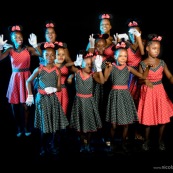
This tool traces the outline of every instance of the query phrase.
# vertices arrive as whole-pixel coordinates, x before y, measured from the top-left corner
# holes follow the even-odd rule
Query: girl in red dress
[[[161,43],[162,37],[155,34],[149,34],[148,36],[148,40],[146,44],[147,57],[140,63],[139,72],[143,72],[146,67],[145,64],[150,62],[150,63],[154,64],[154,67],[151,67],[149,71],[148,77],[144,80],[141,81],[142,85],[141,86],[141,90],[138,108],[139,123],[144,125],[145,127],[145,141],[142,146],[142,148],[146,151],[150,149],[150,145],[149,141],[150,137],[150,128],[153,126],[158,126],[159,128],[159,140],[158,138],[159,145],[159,149],[162,150],[166,150],[165,145],[163,141],[163,134],[165,127],[166,124],[170,122],[170,119],[173,115],[173,105],[167,94],[165,90],[162,82],[163,74],[167,77],[169,81],[173,84],[173,76],[168,68],[167,64],[161,59],[159,57],[161,47]]]

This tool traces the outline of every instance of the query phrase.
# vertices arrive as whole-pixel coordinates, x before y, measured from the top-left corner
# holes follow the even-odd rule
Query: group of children
[[[132,20],[128,21],[128,34],[117,34],[112,37],[110,34],[111,27],[110,20],[113,17],[109,14],[102,14],[100,17],[100,28],[101,34],[90,34],[89,41],[86,49],[78,52],[75,62],[71,58],[66,44],[61,42],[56,41],[55,23],[51,21],[46,22],[45,27],[45,42],[37,43],[37,37],[33,34],[30,35],[29,42],[31,46],[24,46],[23,42],[22,27],[18,25],[10,27],[10,34],[13,45],[7,44],[7,40],[4,41],[2,34],[0,37],[0,60],[10,56],[12,68],[12,72],[7,93],[8,102],[11,104],[16,123],[16,133],[18,137],[24,134],[27,136],[32,135],[28,125],[29,108],[34,104],[35,108],[34,123],[34,128],[39,129],[41,138],[40,155],[44,155],[48,150],[52,153],[57,153],[57,147],[58,135],[61,130],[71,129],[75,131],[79,137],[81,146],[79,152],[92,152],[91,142],[93,134],[101,134],[111,152],[115,149],[115,129],[119,126],[123,126],[122,137],[122,147],[125,152],[128,151],[126,143],[129,133],[128,129],[130,125],[143,126],[145,127],[144,141],[142,147],[147,152],[150,148],[150,126],[159,126],[159,137],[158,142],[160,150],[165,150],[163,135],[165,125],[170,122],[173,115],[173,105],[164,88],[162,81],[163,73],[173,85],[173,77],[166,64],[163,60],[159,58],[162,37],[155,34],[149,34],[147,39],[144,43],[141,37],[141,33],[138,21]],[[72,85],[74,80],[75,86],[75,93],[69,115],[68,116],[69,102],[70,99],[68,93],[67,84]],[[40,58],[40,63],[31,75],[30,68],[30,56],[36,56]],[[26,116],[21,116],[19,111],[22,104]],[[136,135],[141,136],[138,133],[138,128],[136,128]]]

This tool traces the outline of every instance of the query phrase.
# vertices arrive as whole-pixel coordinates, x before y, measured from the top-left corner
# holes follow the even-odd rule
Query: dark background
[[[158,5],[158,2],[153,4],[141,1],[137,2],[119,2],[106,0],[105,2],[95,1],[90,2],[86,1],[77,2],[57,1],[53,2],[49,1],[36,5],[36,2],[28,1],[24,1],[22,2],[16,1],[12,4],[10,1],[0,6],[4,9],[0,16],[0,34],[4,34],[4,38],[9,40],[7,31],[8,26],[19,24],[23,26],[24,40],[29,46],[28,39],[30,33],[35,33],[39,42],[45,41],[43,28],[46,20],[53,20],[56,24],[57,40],[60,41],[66,42],[72,59],[75,59],[79,50],[86,48],[90,34],[95,33],[99,33],[99,22],[98,15],[104,13],[109,13],[113,15],[112,34],[128,32],[125,23],[128,18],[135,17],[141,20],[142,37],[145,38],[150,33],[156,33],[159,35],[163,36],[162,45],[162,54],[161,58],[167,63],[169,70],[173,73],[172,63],[173,63],[172,47],[173,43],[173,36],[172,31],[173,31],[171,11],[168,7],[173,7],[166,2],[166,8],[164,2]],[[0,61],[0,125],[2,134],[1,139],[6,135],[8,135],[10,127],[10,117],[8,116],[9,108],[6,97],[6,93],[11,72],[11,63],[9,58]],[[142,155],[139,159],[137,154],[137,158],[129,160],[129,162],[138,161],[140,165],[150,164],[151,159],[151,170],[154,165],[165,165],[172,165],[172,159],[170,159],[166,156],[164,156],[163,164],[159,164],[162,162],[162,155],[157,158],[157,154],[152,158],[153,152],[152,155],[147,155],[146,159],[141,160],[144,163],[140,163],[140,159],[144,156]],[[173,101],[172,83],[171,85],[168,80],[164,75],[163,83],[170,99]],[[32,57],[31,62],[31,70],[38,66],[38,58]],[[139,171],[145,168],[144,167],[140,167]],[[168,134],[169,139],[173,135]],[[1,140],[5,145],[9,140],[6,143]],[[14,158],[18,158],[17,154]],[[132,163],[132,165],[136,165],[136,163]],[[7,151],[0,148],[5,152]],[[145,163],[146,160],[149,162]],[[75,164],[79,166],[78,163]]]

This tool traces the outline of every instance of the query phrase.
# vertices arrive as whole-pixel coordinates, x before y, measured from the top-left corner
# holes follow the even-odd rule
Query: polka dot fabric
[[[127,87],[127,89],[111,89],[111,90],[108,97],[108,102],[106,110],[106,122],[114,123],[118,125],[121,125],[130,124],[137,120],[137,111],[132,97],[128,89],[127,84],[128,86],[129,73],[130,73],[127,66],[121,66],[121,68],[114,63],[113,66],[113,68],[109,78],[112,83],[112,86],[116,86]]]
[[[162,60],[160,60],[160,64],[155,68],[151,67],[149,71],[149,73],[147,79],[153,82],[153,88],[149,88],[149,87],[143,84],[141,87],[141,92],[138,109],[139,121],[139,123],[146,125],[153,125],[164,124],[170,122],[170,117],[172,117],[173,115],[173,104],[169,98],[164,88],[162,81],[163,71],[164,65],[164,61]],[[146,67],[144,63],[142,62],[141,61],[142,68],[145,69]]]
[[[40,94],[39,91],[36,95],[35,102],[35,116],[34,127],[39,129],[44,133],[52,133],[58,131],[56,130],[66,129],[69,123],[65,115],[61,105],[55,93],[49,94]],[[55,66],[51,69],[49,70],[43,66],[40,66],[41,70],[41,71],[38,77],[38,89],[44,90],[47,87],[57,87],[58,74],[57,67]]]
[[[10,52],[10,55],[12,67],[12,71],[13,71],[11,75],[7,91],[6,97],[8,98],[8,102],[14,104],[25,103],[26,101],[27,94],[26,85],[26,81],[29,77],[31,74],[32,73],[28,70],[25,71],[25,70],[22,71],[22,69],[28,69],[30,68],[30,55],[27,49],[25,48],[23,48],[20,52],[16,52],[16,51],[12,49]]]
[[[98,107],[95,101],[93,96],[87,97],[83,97],[76,95],[74,99],[74,103],[73,103],[70,121],[70,127],[75,129],[77,131],[86,133],[89,132],[95,132],[100,128],[102,128],[102,124],[100,116],[99,117]],[[93,86],[93,80],[92,73],[88,78],[84,79],[81,76],[81,71],[80,71],[76,73],[76,93],[78,93],[84,95],[88,95],[92,94]]]

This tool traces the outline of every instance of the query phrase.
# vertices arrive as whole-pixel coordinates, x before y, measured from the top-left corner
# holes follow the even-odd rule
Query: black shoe
[[[165,145],[163,141],[162,140],[159,144],[159,150],[163,151],[167,150],[166,149]]]
[[[149,146],[149,141],[145,141],[142,145],[142,149],[145,151],[149,151],[150,147]]]

